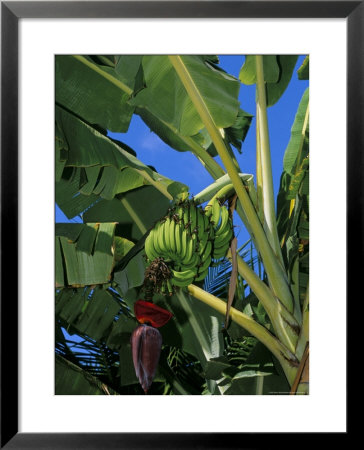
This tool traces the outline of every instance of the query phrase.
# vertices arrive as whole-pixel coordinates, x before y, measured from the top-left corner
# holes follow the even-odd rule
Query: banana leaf
[[[55,59],[56,89],[56,103],[73,112],[90,124],[96,124],[104,130],[116,132],[127,132],[134,109],[128,102],[130,96],[135,86],[135,80],[139,71],[140,63],[140,56],[130,56],[119,57],[118,62],[115,67],[97,64],[94,60],[87,56],[71,55],[57,55]]]
[[[309,78],[309,55],[307,55],[304,60],[302,64],[297,71],[298,77],[301,80],[308,80]]]
[[[240,108],[234,124],[224,129],[224,133],[226,144],[234,146],[241,154],[242,144],[244,142],[250,127],[253,117],[254,116],[246,112]],[[218,153],[207,132],[205,128],[200,134],[204,136],[204,141],[202,145],[207,150],[210,155],[214,157],[218,155]]]
[[[298,168],[302,161],[307,155],[308,151],[309,129],[308,115],[309,101],[309,89],[307,88],[304,93],[299,104],[295,118],[291,130],[291,136],[289,142],[285,151],[283,163],[284,167],[284,171],[290,174],[294,174],[296,168]]]
[[[71,286],[77,287],[98,284],[110,283],[111,274],[114,263],[114,239],[115,223],[99,223],[77,224],[68,223],[70,224],[56,224],[56,288]]]
[[[264,78],[266,83],[267,106],[273,106],[281,97],[285,91],[291,79],[298,57],[297,55],[263,55]],[[240,71],[239,78],[242,83],[249,85],[256,83],[256,76],[255,55],[247,55],[244,63]]]
[[[78,214],[96,202],[100,197],[110,200],[118,194],[146,185],[152,185],[166,196],[172,198],[188,190],[187,186],[173,181],[155,172],[130,153],[130,148],[124,148],[123,143],[118,144],[64,109],[56,107],[56,147],[60,152],[64,169],[62,175],[56,185],[56,201],[65,214],[70,218],[70,214]]]
[[[144,56],[142,62],[146,87],[137,93],[134,98],[129,101],[131,105],[145,108],[160,120],[172,126],[185,136],[195,136],[204,126],[200,117],[192,103],[168,57],[161,54],[161,56]],[[181,59],[193,81],[201,93],[216,125],[220,128],[225,128],[234,124],[239,108],[238,96],[239,90],[239,82],[233,77],[206,62],[203,57],[183,55]],[[215,92],[219,92],[218,97]]]
[[[56,355],[55,362],[55,395],[118,395],[116,392],[98,379],[76,365],[70,362],[58,355]]]
[[[76,329],[79,332],[88,336],[95,341],[99,341],[108,336],[113,322],[121,310],[121,305],[113,295],[107,290],[99,288],[92,289],[90,288],[81,288],[77,289],[62,289],[56,296],[56,308],[55,306],[56,315]]]

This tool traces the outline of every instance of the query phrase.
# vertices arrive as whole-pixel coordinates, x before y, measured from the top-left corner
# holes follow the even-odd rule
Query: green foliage
[[[132,105],[145,108],[158,118],[174,127],[184,136],[195,136],[204,126],[188,95],[177,76],[168,56],[160,56],[144,56],[142,62],[146,87],[140,91],[130,102]],[[200,56],[189,56],[183,55],[181,59],[188,69],[193,81],[201,92],[208,106],[210,112],[216,125],[221,128],[226,128],[233,124],[238,113],[239,103],[237,99],[239,88],[239,83],[235,78],[213,67]],[[215,96],[218,91],[220,96]],[[172,91],[175,95],[169,95]]]
[[[200,157],[208,152],[210,160],[218,154],[203,122],[168,57],[164,55],[88,55],[56,56],[55,168],[56,202],[69,219],[79,215],[84,223],[57,224],[55,229],[56,289],[55,301],[56,395],[128,395],[143,394],[136,377],[131,355],[130,336],[138,324],[133,312],[135,301],[145,296],[144,275],[145,270],[144,243],[149,231],[166,213],[173,201],[186,197],[188,186],[167,178],[139,160],[135,151],[126,145],[107,137],[107,131],[126,132],[133,114],[139,115],[149,128],[175,151],[190,151]],[[223,329],[224,315],[180,289],[170,296],[155,295],[152,301],[173,313],[172,319],[160,329],[163,344],[158,371],[148,395],[219,395],[287,393],[289,389],[286,377],[270,352],[252,335],[232,320],[227,330]],[[308,251],[309,219],[308,90],[299,105],[284,159],[284,167],[278,199],[277,223],[288,280],[297,305],[301,305],[307,289],[309,255]],[[225,144],[233,157],[233,147],[240,152],[254,116],[241,109],[238,99],[240,81],[225,72],[214,55],[190,56],[183,55],[181,59],[217,127],[221,129]],[[298,56],[286,55],[263,56],[268,106],[275,104],[283,94],[292,76]],[[239,274],[233,307],[275,334],[263,305],[245,280]],[[206,291],[226,300],[232,266],[226,258],[219,266],[210,267],[208,276],[200,284]],[[240,255],[266,283],[259,256],[250,240],[239,251]],[[255,56],[248,55],[240,73],[240,80],[247,85],[256,83]],[[258,202],[253,177],[247,174],[243,179],[254,207]],[[308,79],[308,56],[297,73],[300,79]],[[207,169],[217,178],[224,176],[224,171]]]
[[[129,96],[134,86],[134,77],[137,73],[139,57],[131,58],[127,61],[121,60],[117,71],[115,66],[107,66],[98,64],[88,56],[60,55],[55,58],[56,84],[56,103],[68,110],[83,118],[87,123],[97,125],[104,130],[110,130],[116,132],[127,132],[134,109],[128,102]],[[134,63],[131,67],[130,62],[134,59]],[[124,85],[126,89],[122,89]]]
[[[73,286],[77,287],[95,284],[104,284],[110,281],[112,268],[114,263],[114,237],[115,223],[90,223],[86,224],[56,224],[56,288],[60,287]]]
[[[115,392],[109,387],[100,381],[98,378],[94,377],[87,372],[58,355],[56,355],[55,364],[55,371],[56,375],[55,380],[55,395],[115,395]]]
[[[297,72],[299,80],[308,80],[309,78],[309,55],[307,55],[304,60],[302,64],[298,70]]]
[[[264,79],[266,83],[267,106],[273,106],[280,99],[287,87],[291,79],[294,68],[298,57],[295,55],[263,55]],[[248,85],[256,83],[256,76],[255,55],[248,55],[241,69],[239,76],[241,82]]]
[[[277,225],[290,284],[296,303],[295,310],[299,319],[299,312],[306,294],[308,279],[309,245],[309,132],[308,120],[309,92],[307,88],[301,99],[291,131],[291,137],[285,152],[283,164],[284,169],[281,178],[280,189],[277,200]]]

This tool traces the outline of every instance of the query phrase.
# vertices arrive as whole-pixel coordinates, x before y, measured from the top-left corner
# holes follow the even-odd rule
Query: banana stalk
[[[261,148],[260,150],[261,144],[260,139],[259,128],[260,127],[256,126],[256,174],[257,196],[257,203],[258,207],[257,209],[257,213],[262,224],[264,224],[263,206],[262,189],[262,181],[261,158]],[[257,106],[256,111],[256,118],[257,124],[259,121],[259,110]]]
[[[292,353],[295,353],[298,336],[299,325],[293,316],[279,301],[272,293],[268,286],[262,281],[242,258],[237,254],[238,270],[239,273],[249,285],[265,309],[272,323],[275,332],[280,341],[289,348]],[[231,254],[229,249],[227,256],[230,261],[231,259]]]
[[[188,71],[179,56],[168,56],[191,99],[204,124],[227,171],[233,184],[247,219],[249,222],[254,236],[257,242],[269,280],[271,286],[275,294],[289,311],[293,312],[293,302],[292,295],[289,288],[284,271],[270,245],[254,208],[248,195],[243,185],[238,172],[229,154],[219,130],[216,126],[205,104]]]
[[[271,161],[270,147],[268,125],[266,99],[266,95],[263,66],[263,55],[256,55],[256,68],[257,110],[257,120],[256,125],[258,130],[259,142],[259,150],[260,158],[259,158],[261,174],[261,183],[264,218],[264,223],[268,240],[283,268],[284,266],[283,259],[279,242],[276,221],[273,183]]]

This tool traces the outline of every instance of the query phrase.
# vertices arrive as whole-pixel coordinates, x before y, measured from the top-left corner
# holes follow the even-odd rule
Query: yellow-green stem
[[[242,258],[237,254],[238,270],[239,273],[248,284],[259,300],[262,304],[272,323],[275,333],[282,343],[294,353],[298,337],[299,325],[293,316],[279,301],[272,293],[268,286],[263,282]],[[227,257],[231,260],[231,254],[229,250]]]
[[[261,151],[260,147],[261,147],[259,131],[259,126],[257,125],[256,128],[256,175],[257,197],[258,210],[257,212],[260,220],[263,225],[264,223],[262,190],[262,181],[261,158]],[[257,105],[256,112],[256,120],[257,124],[259,123],[259,110]]]
[[[129,214],[136,225],[139,229],[143,236],[147,231],[147,229],[145,226],[143,222],[135,212],[135,211],[127,200],[126,197],[121,197],[121,202]]]
[[[217,179],[226,174],[223,169],[205,149],[195,141],[192,137],[186,136],[181,135],[176,128],[168,123],[161,120],[161,122],[181,139],[190,148],[192,153],[200,160],[206,169],[214,179]]]
[[[292,384],[295,378],[298,362],[294,355],[276,338],[264,327],[256,322],[249,316],[231,307],[229,313],[231,320],[238,324],[254,336],[267,347],[280,362],[290,385]],[[226,303],[213,295],[192,284],[188,286],[188,290],[191,295],[197,299],[205,303],[220,313],[224,315],[226,314]]]
[[[263,55],[256,55],[256,78],[257,100],[257,118],[256,125],[258,129],[260,146],[259,148],[261,171],[262,194],[264,217],[264,223],[268,240],[283,268],[284,266],[278,236],[276,220],[274,194],[271,161],[270,143],[269,138],[266,97],[266,89],[264,77],[263,60]]]
[[[250,223],[253,234],[257,242],[270,283],[275,294],[289,311],[293,310],[292,296],[288,285],[286,281],[286,276],[267,239],[255,210],[239,176],[239,174],[232,160],[226,147],[220,132],[213,120],[208,109],[205,104],[188,71],[182,62],[181,57],[177,56],[169,56],[170,60],[203,122],[229,175],[247,218]]]

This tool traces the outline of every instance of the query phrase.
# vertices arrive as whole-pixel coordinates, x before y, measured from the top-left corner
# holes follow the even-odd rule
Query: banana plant
[[[135,304],[141,296],[171,313],[172,319],[160,329],[163,344],[158,352],[159,363],[149,394],[258,394],[276,392],[308,394],[309,314],[308,272],[309,254],[309,100],[307,88],[298,107],[284,158],[276,211],[274,197],[267,109],[279,101],[291,79],[297,60],[295,55],[247,55],[238,79],[223,70],[216,56],[65,55],[56,57],[56,129],[55,144],[56,202],[69,219],[80,214],[83,224],[56,224],[56,306],[57,392],[64,394],[67,379],[75,378],[71,386],[83,385],[82,393],[108,394],[142,393],[133,365],[131,336],[138,325],[138,315],[134,313]],[[109,131],[126,133],[133,115],[138,115],[152,131],[177,152],[191,152],[213,179],[212,183],[192,199],[185,184],[171,180],[143,163],[129,146],[108,136]],[[254,117],[242,109],[238,98],[240,83],[256,85],[256,180],[241,170],[235,150],[239,151]],[[68,333],[75,338],[74,345],[86,339],[97,354],[114,356],[95,359],[92,367],[86,364],[84,353],[70,351]],[[234,217],[239,217],[250,234],[249,246],[237,249],[232,245]],[[300,79],[308,79],[308,56],[298,72]],[[223,327],[225,316],[230,317],[230,325]],[[228,307],[228,296],[234,303]]]

